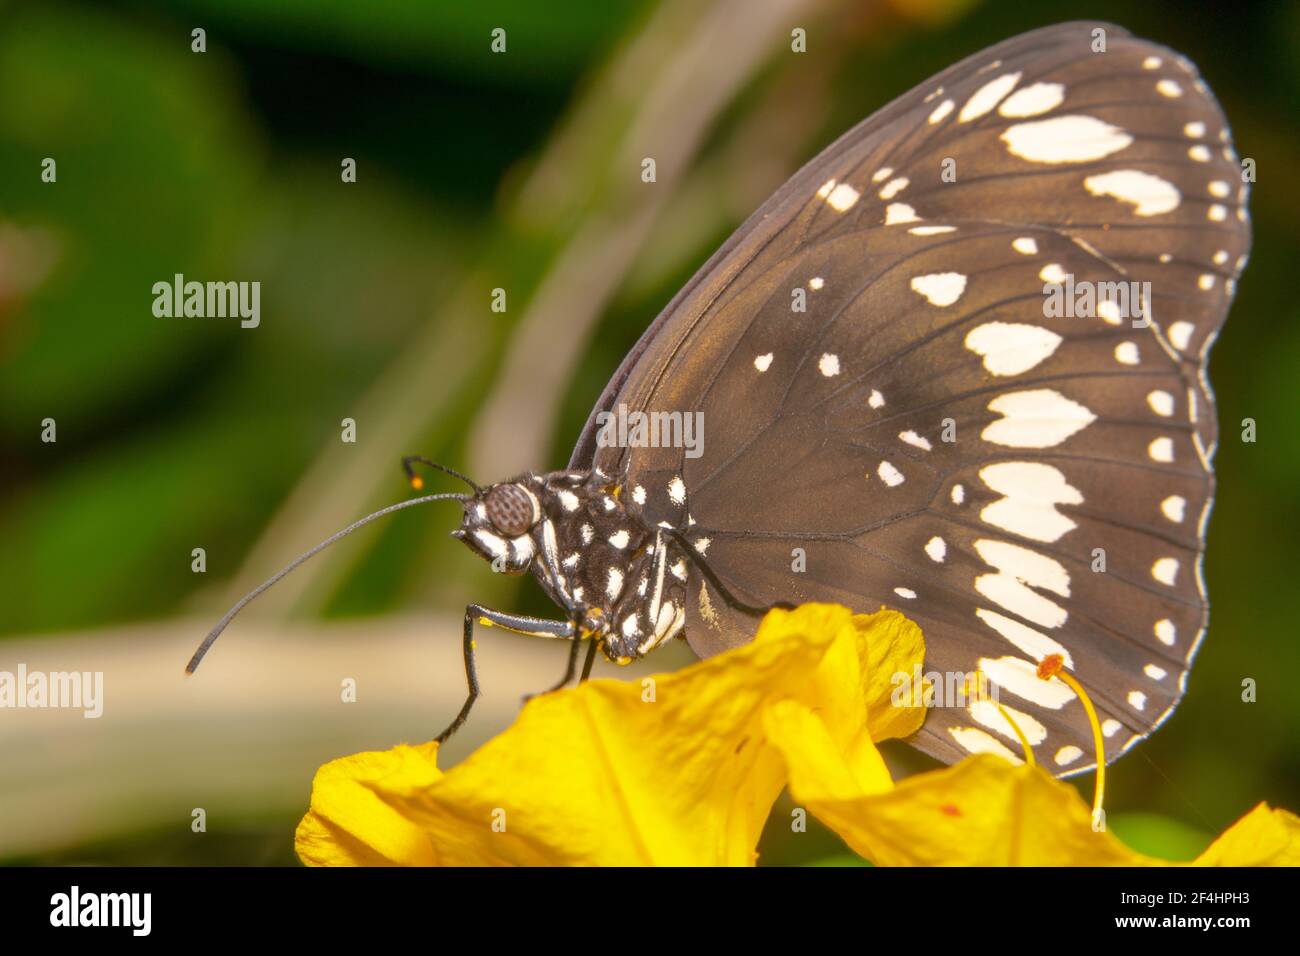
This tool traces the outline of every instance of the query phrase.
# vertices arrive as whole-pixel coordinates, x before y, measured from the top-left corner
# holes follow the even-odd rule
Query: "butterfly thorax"
[[[464,524],[455,534],[500,572],[516,574],[531,572],[551,599],[565,611],[584,637],[595,639],[609,660],[626,661],[642,656],[683,631],[688,567],[685,553],[664,527],[649,525],[634,501],[625,500],[619,482],[595,469],[524,475],[492,487],[466,504]]]

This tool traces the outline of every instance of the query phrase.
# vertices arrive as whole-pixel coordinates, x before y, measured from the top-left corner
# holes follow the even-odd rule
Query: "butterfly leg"
[[[434,739],[439,743],[443,743],[464,724],[480,692],[474,660],[474,627],[476,622],[486,626],[493,626],[524,635],[572,640],[576,630],[572,621],[555,621],[505,613],[474,604],[466,606],[463,635],[463,652],[468,694],[460,711],[450,725]],[[570,667],[571,671],[576,652],[572,652]]]
[[[549,693],[560,689],[567,685],[574,677],[576,670],[576,664],[581,644],[580,640],[572,640],[566,668],[564,675],[557,683],[542,693]],[[522,701],[526,703],[539,694],[525,694]],[[596,646],[593,640],[592,647]]]
[[[588,650],[579,681],[579,683],[583,683],[589,678],[593,665],[598,645],[594,639],[588,646]]]
[[[576,661],[581,643],[575,640],[572,645],[567,668],[564,677],[555,685],[545,692],[549,693],[562,688],[572,680],[576,669]],[[580,678],[579,683],[585,682],[589,676],[593,665],[596,652],[598,648],[598,643],[595,639],[591,639],[587,646],[587,652]],[[525,702],[535,695],[525,695]]]

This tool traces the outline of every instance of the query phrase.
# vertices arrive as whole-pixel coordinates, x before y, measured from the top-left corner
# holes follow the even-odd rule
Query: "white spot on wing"
[[[1018,323],[987,322],[969,331],[964,341],[966,348],[982,356],[985,369],[994,375],[1005,376],[1020,374],[1035,367],[1054,353],[1063,339],[1058,334],[1038,326]]]
[[[1064,98],[1064,85],[1057,83],[1036,83],[1015,92],[1002,103],[998,110],[1002,116],[1010,118],[1023,118],[1042,114],[1060,105]]]
[[[680,476],[675,476],[670,482],[668,486],[668,494],[673,504],[680,506],[684,505],[686,500],[686,491],[684,483]]]
[[[1037,674],[1037,664],[1014,656],[1005,656],[995,659],[982,657],[979,661],[979,669],[997,686],[1042,707],[1058,710],[1076,699],[1076,695],[1065,682],[1056,677],[1046,680],[1040,679]]]
[[[1136,216],[1147,217],[1167,213],[1177,208],[1181,200],[1180,192],[1173,184],[1155,175],[1135,170],[1118,170],[1086,177],[1083,184],[1093,196],[1110,196],[1122,202],[1133,205]]]
[[[1168,586],[1174,586],[1179,568],[1179,560],[1168,557],[1163,557],[1156,560],[1153,564],[1151,570],[1152,577],[1159,582]]]
[[[1068,611],[1031,588],[1041,588],[1065,597],[1070,596],[1070,579],[1065,567],[1053,558],[1029,548],[1007,542],[979,538],[975,543],[975,549],[985,563],[997,569],[997,574],[982,574],[975,579],[974,586],[977,591],[1014,614],[1045,627],[1055,628],[1063,625],[1068,617]]]
[[[1049,263],[1042,268],[1039,273],[1039,278],[1048,283],[1059,284],[1066,282],[1067,274],[1059,263]]]
[[[934,536],[927,543],[924,548],[925,552],[930,559],[937,563],[941,563],[945,560],[946,554],[946,543],[942,537]]]
[[[1002,75],[988,82],[979,88],[964,105],[958,117],[958,122],[965,123],[984,115],[992,110],[1013,89],[1020,78],[1021,72]]]
[[[1013,125],[1003,132],[1001,136],[1011,154],[1028,161],[1052,164],[1095,161],[1128,147],[1133,141],[1131,136],[1122,129],[1089,116],[1073,115]]]
[[[1147,394],[1148,405],[1155,413],[1163,417],[1168,417],[1173,414],[1175,406],[1175,400],[1169,392],[1162,390],[1154,390]]]
[[[909,180],[905,177],[899,177],[888,182],[879,192],[879,197],[884,200],[890,200],[909,185]]]
[[[1176,494],[1167,497],[1161,502],[1160,509],[1165,518],[1174,523],[1182,523],[1185,517],[1186,499]]]
[[[1153,630],[1154,634],[1160,641],[1168,646],[1174,646],[1176,639],[1176,628],[1172,621],[1168,619],[1162,619],[1154,623]]]
[[[1038,462],[1001,462],[986,466],[979,471],[981,480],[992,490],[1003,497],[982,508],[980,518],[986,523],[1029,539],[1053,543],[1078,526],[1075,521],[1057,511],[1056,506],[1062,504],[1076,505],[1084,503],[1083,495],[1067,481],[1063,473],[1054,466]]]
[[[1068,745],[1060,748],[1056,753],[1054,757],[1054,762],[1059,766],[1066,766],[1076,761],[1082,756],[1083,752],[1080,748],[1074,745]]]
[[[986,731],[972,727],[949,727],[949,733],[958,745],[970,753],[975,754],[994,754],[1018,765],[1024,761],[999,741]]]
[[[935,306],[945,307],[955,303],[965,290],[967,277],[960,273],[948,272],[916,276],[911,281],[911,288]]]
[[[898,437],[904,442],[926,451],[931,450],[932,446],[929,440],[919,435],[915,431],[909,430],[900,433]]]
[[[1149,457],[1154,461],[1162,463],[1171,463],[1174,459],[1174,447],[1171,437],[1161,436],[1151,441],[1148,446]]]
[[[920,221],[914,210],[910,205],[903,203],[892,203],[887,206],[886,212],[885,225],[903,224]]]
[[[1042,448],[1055,447],[1094,421],[1096,417],[1089,409],[1051,389],[1037,389],[1007,393],[999,396],[989,403],[988,409],[1004,416],[985,427],[981,434],[982,440],[1004,446],[1022,448]]]
[[[953,100],[947,99],[934,109],[928,118],[928,122],[933,125],[939,123],[951,113],[955,105]]]
[[[879,465],[877,471],[880,478],[887,486],[894,487],[903,483],[905,479],[902,473],[888,461],[882,461]]]
[[[1035,255],[1038,251],[1037,241],[1031,237],[1019,237],[1012,241],[1012,246],[1015,251],[1023,255]]]
[[[1062,657],[1065,667],[1073,670],[1073,662],[1070,653],[1063,645],[1044,634],[1020,622],[990,610],[981,608],[976,611],[977,616],[984,622],[1021,651],[1038,662],[1049,655],[1058,654]]]
[[[832,189],[826,199],[827,204],[837,211],[843,212],[853,207],[860,197],[860,193],[847,183],[841,183]]]
[[[756,369],[760,372],[764,372],[770,367],[774,357],[773,353],[769,352],[755,357],[753,363]]]
[[[818,365],[819,370],[823,376],[830,377],[837,376],[840,372],[840,364],[837,356],[830,353],[825,353],[821,356]]]
[[[1043,724],[1029,715],[1006,704],[999,705],[991,700],[980,700],[969,705],[967,711],[974,720],[1014,741],[1020,741],[1016,731],[1017,727],[1033,747],[1046,739],[1047,731]]]

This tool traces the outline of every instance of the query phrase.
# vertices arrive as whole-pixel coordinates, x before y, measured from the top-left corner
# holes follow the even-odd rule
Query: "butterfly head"
[[[492,563],[494,570],[510,574],[521,574],[528,571],[537,550],[532,535],[541,518],[541,506],[536,494],[521,482],[513,481],[497,484],[478,490],[474,496],[465,498],[462,526],[451,534],[461,540],[475,553]]]

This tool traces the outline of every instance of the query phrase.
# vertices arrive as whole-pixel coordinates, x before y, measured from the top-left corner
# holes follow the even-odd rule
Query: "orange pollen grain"
[[[424,487],[424,483],[422,477],[418,476],[412,476],[410,480],[410,486],[415,490],[420,490]]]
[[[1063,657],[1059,654],[1052,654],[1043,658],[1038,667],[1037,671],[1037,675],[1040,679],[1047,680],[1059,673],[1063,667]]]
[[[957,806],[950,804],[946,804],[939,807],[940,811],[946,815],[954,817],[959,817],[962,815],[960,810]]]

